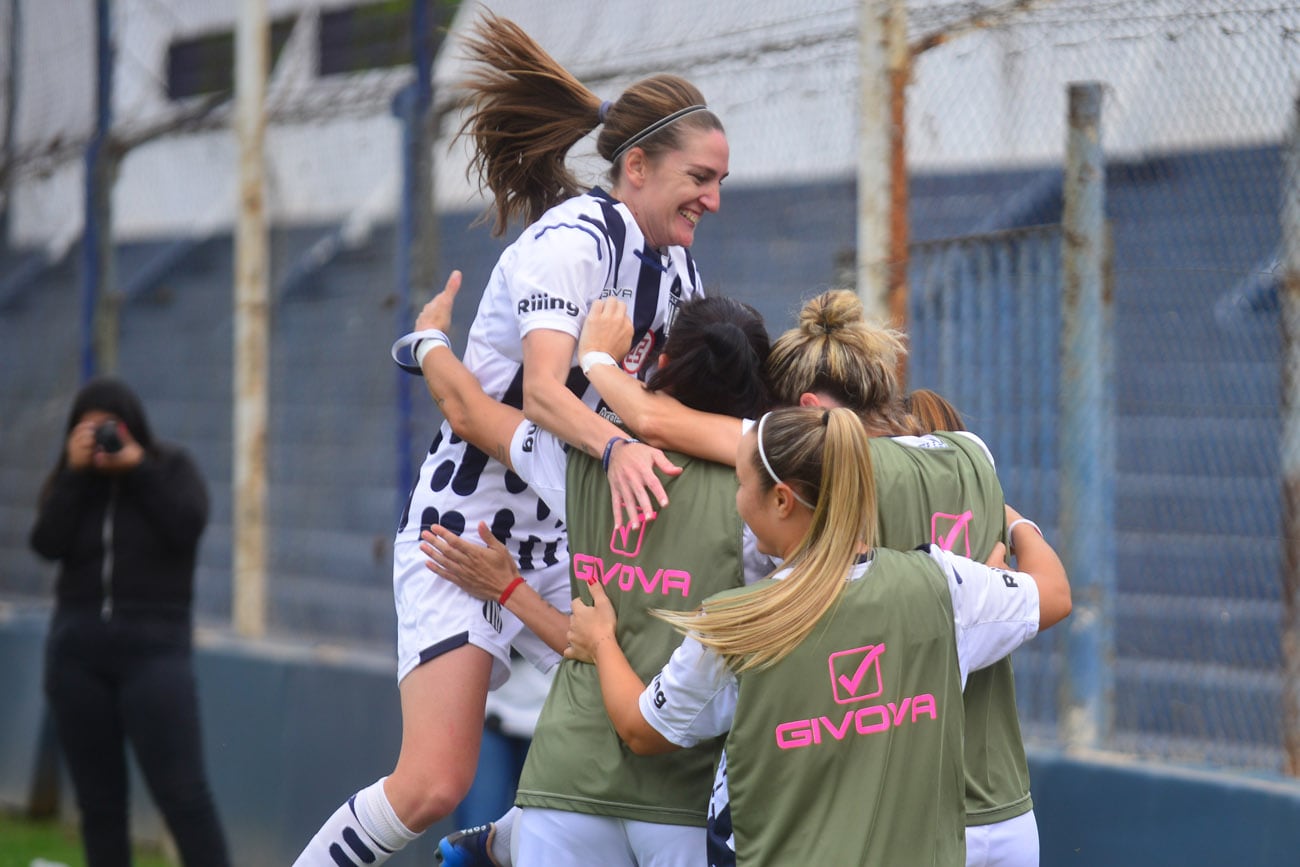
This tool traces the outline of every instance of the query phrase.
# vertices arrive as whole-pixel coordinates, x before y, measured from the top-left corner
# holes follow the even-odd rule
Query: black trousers
[[[127,747],[129,743],[147,787],[177,845],[184,867],[228,867],[227,849],[205,773],[201,743],[197,694],[192,662],[192,631],[187,615],[117,614],[106,622],[97,611],[58,611],[53,616],[46,651],[45,688],[60,745],[75,789],[87,867],[130,867]]]

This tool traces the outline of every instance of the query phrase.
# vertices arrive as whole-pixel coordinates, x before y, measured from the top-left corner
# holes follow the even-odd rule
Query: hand
[[[587,582],[594,603],[589,606],[578,596],[573,599],[568,636],[569,645],[564,654],[565,658],[594,664],[597,647],[606,640],[617,640],[615,634],[617,617],[600,580]]]
[[[656,516],[654,499],[662,509],[670,503],[665,490],[655,471],[657,470],[669,476],[679,475],[683,469],[672,463],[661,450],[645,444],[621,442],[612,448],[607,474],[611,492],[615,528],[623,526],[623,513],[627,514],[628,524],[632,529],[640,528],[643,519],[652,520]]]
[[[483,600],[496,600],[519,573],[516,563],[503,544],[493,536],[486,522],[479,522],[478,533],[487,547],[469,542],[436,523],[421,533],[421,551],[427,556],[426,567],[476,598]]]
[[[997,542],[985,562],[985,565],[996,569],[1009,570],[1010,568],[1006,558],[1006,554],[1007,550],[1006,545],[1001,542]]]
[[[454,303],[462,281],[462,272],[454,269],[449,276],[443,290],[424,305],[415,322],[415,331],[435,329],[446,333],[450,331]]]
[[[69,436],[67,447],[67,465],[74,470],[92,469],[103,474],[115,474],[124,473],[139,466],[145,458],[145,450],[135,439],[125,424],[118,420],[116,425],[117,435],[123,446],[115,453],[105,452],[95,441],[95,430],[105,422],[101,421],[83,421],[77,424]]]
[[[597,301],[593,304],[584,322],[578,345],[578,359],[590,351],[604,351],[616,359],[623,359],[629,351],[634,330],[624,303],[614,298],[605,298]]]
[[[111,474],[126,472],[138,466],[143,462],[145,454],[143,447],[131,437],[125,427],[119,423],[118,432],[124,446],[116,453],[97,451],[94,456],[95,468],[103,472]]]
[[[66,463],[70,469],[79,471],[91,468],[97,447],[94,440],[94,432],[97,426],[96,422],[82,421],[75,425],[69,434],[66,445]]]

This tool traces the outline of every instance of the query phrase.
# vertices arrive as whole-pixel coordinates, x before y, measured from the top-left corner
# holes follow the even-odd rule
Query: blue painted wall
[[[300,645],[249,644],[220,636],[205,636],[197,656],[208,772],[231,845],[233,862],[241,867],[280,867],[291,862],[325,817],[353,792],[387,772],[396,756],[400,729],[397,692],[390,661]],[[1031,755],[1031,777],[1042,846],[1042,864],[1117,867],[1218,864],[1257,867],[1295,865],[1300,848],[1300,783],[1275,778],[1239,776],[1137,762],[1103,755],[1081,758],[1036,752]],[[0,619],[0,694],[7,698],[0,706],[0,808],[24,808],[30,791],[42,708],[39,686],[39,661],[45,630],[44,613],[31,612]],[[138,785],[133,792],[135,831],[142,839],[156,838],[161,824]],[[432,846],[448,827],[443,824],[388,863],[396,866],[432,863]],[[71,820],[71,793],[64,785],[63,816]]]

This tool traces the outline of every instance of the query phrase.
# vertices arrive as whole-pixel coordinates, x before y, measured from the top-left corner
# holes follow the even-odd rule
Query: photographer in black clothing
[[[76,794],[87,867],[130,867],[126,743],[130,744],[144,778],[187,867],[227,867],[226,847],[204,771],[192,653],[191,603],[197,546],[207,520],[208,496],[197,467],[184,451],[155,441],[137,395],[118,379],[98,378],[86,384],[74,399],[61,458],[43,487],[30,544],[39,555],[59,563],[54,611],[46,648],[45,691]]]

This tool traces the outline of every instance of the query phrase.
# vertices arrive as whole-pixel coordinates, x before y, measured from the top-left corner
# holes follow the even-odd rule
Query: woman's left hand
[[[426,567],[474,597],[483,600],[496,600],[519,573],[514,560],[503,544],[493,536],[486,522],[479,522],[478,532],[485,545],[471,543],[436,523],[421,533],[422,542],[420,548],[427,558]]]
[[[564,654],[565,658],[594,664],[598,645],[607,640],[617,641],[615,634],[617,618],[600,579],[587,582],[594,604],[588,605],[579,597],[573,598],[568,637],[569,645]]]
[[[627,516],[627,525],[634,529],[639,528],[644,520],[653,520],[656,515],[656,502],[660,508],[668,506],[669,500],[662,483],[656,474],[657,470],[669,476],[680,475],[682,468],[674,465],[660,449],[638,442],[619,442],[612,447],[607,472],[611,492],[615,527],[623,526],[623,515]]]
[[[454,269],[449,276],[443,290],[426,303],[415,321],[415,330],[438,330],[446,333],[450,330],[455,299],[462,283],[462,272]]]

